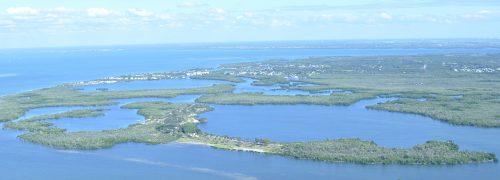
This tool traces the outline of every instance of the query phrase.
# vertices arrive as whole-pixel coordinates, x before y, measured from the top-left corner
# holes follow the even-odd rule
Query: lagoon
[[[500,142],[495,140],[500,134],[500,129],[490,128],[480,128],[452,125],[418,115],[372,110],[364,107],[395,99],[385,98],[379,98],[370,100],[363,100],[349,106],[292,105],[257,105],[253,106],[231,105],[212,105],[215,110],[199,115],[209,121],[199,126],[203,131],[219,135],[225,135],[253,140],[255,138],[268,138],[274,141],[283,142],[309,141],[314,140],[346,138],[359,138],[365,140],[372,140],[381,146],[388,147],[408,148],[417,144],[421,144],[431,139],[436,140],[454,140],[461,148],[469,150],[489,151],[500,153]]]
[[[94,151],[66,151],[56,150],[20,141],[16,136],[22,132],[9,130],[0,130],[0,176],[12,179],[156,179],[160,177],[168,179],[349,179],[496,179],[500,176],[500,165],[495,163],[448,166],[359,165],[342,163],[338,164],[299,160],[265,154],[219,150],[204,146],[175,143],[163,145],[122,144],[112,148]],[[470,150],[489,151],[500,154],[499,130],[449,125],[421,116],[364,109],[364,107],[387,99],[362,100],[352,106],[319,106],[307,105],[261,106],[234,106],[212,105],[216,110],[200,115],[208,119],[207,123],[199,126],[205,131],[216,134],[228,135],[252,139],[256,137],[265,137],[277,141],[300,141],[326,138],[355,137],[370,140],[387,147],[408,147],[432,139],[453,140],[462,148]],[[498,49],[337,49],[258,49],[220,49],[190,48],[142,47],[120,47],[115,51],[98,51],[99,47],[85,48],[14,50],[2,53],[0,57],[0,74],[16,74],[0,78],[1,85],[0,96],[69,82],[89,80],[103,77],[133,73],[156,72],[197,68],[213,68],[220,64],[225,63],[271,59],[287,59],[314,56],[381,55],[454,53],[478,52],[483,53],[500,52]],[[122,127],[143,119],[135,114],[134,110],[127,110],[126,114],[116,113],[108,113],[103,117],[78,120],[70,119],[55,123],[68,123],[66,127],[73,131],[82,130],[92,130]],[[193,102],[197,95],[187,95],[169,99],[141,99],[141,101],[167,101],[181,103]],[[48,113],[55,113],[78,107],[68,108],[48,108],[36,109],[28,112],[27,117]],[[115,110],[120,111],[119,106],[137,100],[120,100]],[[96,122],[91,126],[83,125],[88,121]]]

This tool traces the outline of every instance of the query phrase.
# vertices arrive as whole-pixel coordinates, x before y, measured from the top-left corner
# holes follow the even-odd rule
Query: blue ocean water
[[[353,49],[297,48],[209,48],[212,46],[194,46],[152,45],[149,46],[90,47],[56,48],[0,50],[0,95],[10,94],[23,91],[51,86],[64,83],[88,80],[117,75],[152,72],[159,72],[197,68],[214,68],[221,64],[264,60],[271,59],[291,59],[327,56],[359,56],[382,55],[407,55],[430,54],[471,53],[499,53],[500,49],[379,49]]]
[[[372,140],[383,147],[390,147],[409,148],[417,144],[422,144],[429,140],[452,140],[458,144],[464,149],[469,150],[488,151],[500,154],[500,142],[493,140],[500,135],[500,129],[490,128],[480,128],[452,125],[418,115],[366,109],[366,106],[384,102],[393,99],[381,98],[362,100],[350,106],[291,105],[263,105],[253,106],[231,105],[212,105],[216,110],[199,115],[210,120],[199,126],[202,131],[216,134],[241,137],[251,140],[255,138],[268,138],[274,141],[283,142],[310,141],[315,140],[345,138],[358,138],[366,140]]]
[[[449,166],[418,166],[337,164],[299,160],[269,155],[219,150],[203,146],[173,143],[164,145],[122,144],[112,148],[94,151],[68,151],[56,150],[21,141],[15,137],[22,132],[9,130],[0,130],[0,179],[269,179],[442,179],[446,178],[463,179],[497,179],[500,175],[500,166],[495,163]],[[221,64],[227,63],[273,59],[290,59],[317,56],[403,55],[422,54],[463,53],[500,53],[500,49],[326,49],[304,48],[211,48],[195,46],[186,46],[180,47],[160,45],[156,46],[136,46],[0,50],[0,96],[58,84],[132,73],[157,72],[198,68],[214,68]],[[247,138],[266,137],[278,141],[297,141],[343,137],[357,137],[370,140],[387,147],[407,147],[433,139],[452,139],[462,147],[469,150],[490,151],[500,155],[500,145],[496,140],[500,135],[500,130],[454,126],[420,116],[363,109],[365,105],[375,103],[384,99],[362,101],[351,106],[308,106],[304,105],[288,106],[226,106],[214,105],[215,111],[206,113],[201,116],[208,118],[208,123],[199,126],[204,130],[213,133]],[[74,130],[90,130],[123,127],[128,124],[143,120],[131,110],[123,115],[118,106],[113,107],[117,113],[108,113],[105,117],[84,119],[68,119],[53,123]],[[189,95],[170,99],[159,99],[155,98],[128,100],[120,100],[121,104],[139,101],[167,101],[179,103],[192,102],[197,96]],[[202,86],[210,84],[192,82],[185,84],[180,83],[164,84],[145,84],[137,83],[137,87],[157,88]],[[73,108],[44,108],[30,111],[26,116],[33,116],[45,113],[61,112]],[[107,121],[95,127],[85,121],[96,122]],[[246,85],[240,89],[253,91],[254,87]],[[125,84],[114,87],[118,89],[132,87]]]

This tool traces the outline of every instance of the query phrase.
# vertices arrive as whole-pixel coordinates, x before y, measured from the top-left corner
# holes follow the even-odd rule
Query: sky
[[[38,47],[108,45],[182,43],[257,41],[375,39],[463,38],[500,38],[500,0],[323,0],[192,0],[142,0],[136,1],[110,0],[0,0],[0,48],[15,48]]]

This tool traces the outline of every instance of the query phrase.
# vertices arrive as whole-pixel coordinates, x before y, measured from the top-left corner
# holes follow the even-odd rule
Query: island
[[[127,75],[73,83],[0,97],[0,121],[5,122],[4,128],[23,130],[27,132],[18,136],[21,140],[59,149],[93,150],[112,147],[117,144],[131,142],[135,143],[160,144],[175,142],[205,145],[220,149],[255,152],[309,160],[366,164],[453,164],[497,162],[496,155],[492,153],[467,151],[460,151],[458,145],[450,141],[429,141],[410,148],[388,148],[379,146],[373,141],[357,139],[327,139],[319,141],[301,142],[277,142],[267,139],[250,140],[205,133],[196,126],[201,123],[210,123],[209,120],[198,118],[199,114],[213,110],[209,104],[247,105],[268,104],[312,104],[329,106],[334,105],[349,105],[363,99],[370,99],[378,97],[392,97],[396,100],[380,103],[367,108],[379,110],[418,114],[455,125],[470,126],[478,128],[496,128],[500,127],[500,70],[500,54],[456,54],[449,55],[388,56],[364,57],[323,57],[293,60],[277,60],[223,65],[215,69],[197,69],[175,72],[150,73]],[[98,106],[116,104],[116,99],[124,99],[148,97],[169,98],[189,94],[200,94],[195,103],[137,102],[126,104],[120,108],[137,109],[139,114],[145,118],[144,123],[133,124],[125,128],[96,131],[86,131],[70,132],[47,121],[65,118],[78,118],[104,116],[107,110]],[[137,81],[151,81],[186,78],[218,80],[228,82],[205,87],[173,89],[150,89],[115,91],[110,90],[90,92],[78,91],[79,86]],[[233,83],[239,83],[249,78],[255,80],[251,85],[258,86],[278,86],[283,90],[298,90],[308,92],[313,95],[271,95],[262,93],[235,93]],[[83,106],[87,108],[52,114],[48,114],[27,118],[20,118],[31,109],[60,106]],[[328,95],[314,95],[326,91]]]

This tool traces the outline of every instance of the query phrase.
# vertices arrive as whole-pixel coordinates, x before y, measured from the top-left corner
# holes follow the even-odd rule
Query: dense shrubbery
[[[489,161],[496,161],[496,154],[489,153],[471,152],[458,150],[458,146],[452,142],[448,141],[444,142],[434,141],[429,141],[424,144],[418,145],[410,149],[386,148],[378,147],[375,143],[367,141],[362,141],[358,139],[341,139],[337,140],[331,140],[297,143],[293,143],[283,144],[282,148],[278,151],[278,154],[303,159],[307,159],[332,162],[346,162],[368,164],[454,164],[473,163]]]
[[[375,98],[376,96],[375,94],[367,93],[343,94],[334,94],[327,96],[313,96],[297,95],[293,96],[279,95],[268,95],[256,93],[242,93],[240,94],[221,94],[205,95],[197,99],[196,102],[204,103],[225,104],[255,105],[260,104],[308,104],[331,105],[349,105],[353,103],[362,99]]]
[[[31,142],[59,149],[78,149],[89,150],[94,149],[109,148],[117,144],[131,142],[153,144],[167,143],[176,140],[178,137],[156,131],[153,125],[132,125],[126,128],[113,130],[95,131],[69,132],[37,132],[20,135],[21,139]]]
[[[311,97],[307,96],[274,96],[258,94],[222,94],[209,95],[199,98],[198,102],[225,104],[243,104],[247,105],[260,104],[318,104],[322,105],[343,104],[350,104],[360,99],[390,95],[409,98],[421,98],[430,100],[423,102],[404,100],[378,105],[372,108],[392,111],[414,113],[432,117],[452,124],[485,127],[500,127],[500,80],[500,71],[496,70],[500,65],[500,55],[496,54],[484,55],[446,55],[392,56],[360,57],[319,57],[292,61],[284,60],[229,64],[222,67],[217,73],[223,72],[229,76],[243,76],[258,79],[254,84],[261,85],[273,85],[294,82],[301,82],[315,84],[311,86],[303,86],[298,89],[314,92],[332,89],[352,90],[351,95]],[[464,95],[460,98],[453,98],[457,95]],[[482,71],[487,68],[490,71]]]
[[[223,73],[221,73],[213,72],[213,73],[202,75],[192,76],[189,78],[196,79],[204,79],[217,80],[221,80],[231,82],[239,83],[245,81],[241,78],[236,76],[227,75]]]
[[[403,99],[373,106],[372,108],[425,115],[455,124],[488,127],[500,127],[500,92],[499,73],[473,73],[460,71],[456,68],[469,67],[500,67],[499,55],[469,56],[435,56],[349,57],[317,58],[295,61],[277,61],[231,64],[204,75],[194,76],[192,78],[223,80],[233,82],[242,82],[241,77],[257,78],[256,85],[286,84],[292,82],[308,83],[313,85],[296,88],[313,92],[331,89],[349,89],[353,94],[333,94],[329,96],[283,96],[245,93],[232,95],[233,85],[218,85],[200,88],[117,91],[106,91],[86,93],[76,91],[74,86],[66,85],[32,91],[9,96],[0,97],[0,121],[9,121],[19,117],[30,109],[42,107],[67,106],[93,106],[114,104],[113,99],[145,97],[160,97],[169,98],[184,94],[204,94],[196,102],[226,104],[299,104],[348,105],[362,99],[372,98],[381,95],[416,98],[425,98],[426,101]],[[212,109],[205,104],[173,104],[161,102],[128,103],[124,108],[138,109],[138,113],[146,118],[145,124],[136,124],[120,129],[100,131],[68,132],[41,120],[64,118],[93,117],[102,115],[102,109],[90,110],[80,110],[57,114],[40,116],[16,122],[7,122],[4,127],[30,131],[20,136],[24,140],[55,148],[70,149],[90,149],[107,148],[120,143],[132,142],[153,144],[166,143],[181,138],[185,141],[208,144],[216,148],[236,150],[263,152],[298,158],[334,162],[347,162],[369,164],[377,163],[386,164],[454,164],[495,161],[495,155],[489,153],[458,151],[458,146],[451,142],[430,141],[409,149],[383,148],[372,142],[355,139],[345,139],[295,143],[274,143],[267,139],[258,139],[251,141],[202,133],[195,125],[200,122],[194,118],[198,114]],[[145,74],[146,79],[161,79],[183,74]],[[134,76],[122,76],[121,81],[132,81]],[[458,94],[463,96],[457,98],[453,96]]]
[[[52,123],[48,122],[42,122],[40,121],[67,118],[75,118],[92,117],[103,116],[106,109],[80,109],[78,110],[69,111],[61,113],[44,115],[36,116],[31,118],[25,119],[15,122],[8,122],[4,124],[4,127],[7,128],[21,130],[27,130],[31,132],[63,132],[66,130],[55,127]]]
[[[39,121],[50,119],[84,117],[91,117],[101,115],[103,109],[76,110],[58,114],[38,116],[17,122],[9,122],[5,124],[5,128],[10,128],[30,131],[31,132],[18,136],[23,140],[55,148],[68,149],[91,149],[108,148],[117,144],[131,142],[153,144],[167,143],[177,139],[186,133],[195,133],[199,131],[194,122],[191,122],[198,113],[205,112],[212,109],[206,105],[192,104],[174,104],[162,102],[147,102],[143,103],[134,103],[123,106],[129,108],[139,109],[138,113],[146,117],[146,124],[135,124],[128,127],[114,130],[71,132],[67,132],[63,129],[56,127],[51,123]]]
[[[180,89],[167,89],[145,90],[117,91],[95,92],[86,93],[77,91],[71,86],[58,86],[50,88],[41,89],[9,96],[0,97],[0,122],[5,121],[9,121],[21,117],[24,113],[30,109],[44,107],[69,106],[89,106],[108,105],[116,103],[112,99],[121,99],[145,97],[160,97],[169,98],[185,94],[206,94],[231,92],[233,88],[231,85],[220,84],[207,87]]]
[[[202,130],[198,129],[197,125],[194,123],[188,123],[181,125],[181,132],[187,134],[200,133],[201,131]]]
[[[268,145],[273,142],[269,139],[265,138],[256,138],[255,141],[255,143],[262,145]]]
[[[500,104],[493,94],[484,94],[480,96],[467,94],[459,99],[454,99],[447,95],[438,95],[426,101],[418,101],[406,99],[402,99],[385,103],[377,104],[368,108],[398,112],[413,113],[427,116],[449,123],[457,125],[477,126],[482,127],[500,127],[500,110],[495,108]]]

